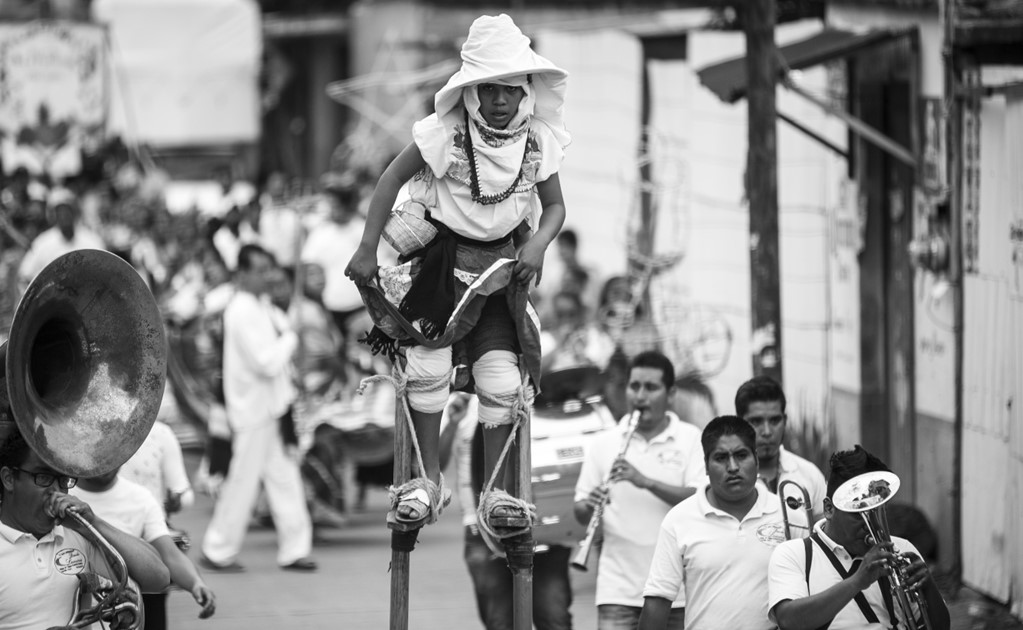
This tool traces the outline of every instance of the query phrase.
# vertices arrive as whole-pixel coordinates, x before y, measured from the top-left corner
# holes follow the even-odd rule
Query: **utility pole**
[[[776,17],[776,0],[745,0],[741,6],[746,45],[746,64],[748,111],[748,153],[746,173],[746,192],[749,202],[751,286],[752,352],[753,374],[768,376],[782,383],[782,351],[778,211],[776,113],[775,90],[778,69],[777,52],[774,40]]]
[[[951,573],[956,585],[962,584],[963,528],[962,516],[963,476],[964,383],[963,366],[964,340],[963,330],[964,312],[963,199],[963,114],[964,104],[958,92],[960,88],[959,59],[955,38],[958,15],[956,0],[942,0],[939,4],[939,18],[943,31],[942,54],[944,69],[946,160],[948,191],[948,201],[950,208],[950,249],[952,253],[949,273],[952,283],[954,347],[954,405],[952,479],[951,491],[953,508],[951,527],[953,545],[951,552]]]

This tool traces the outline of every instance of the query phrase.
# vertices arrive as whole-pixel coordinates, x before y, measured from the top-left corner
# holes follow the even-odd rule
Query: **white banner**
[[[98,143],[103,137],[106,118],[107,95],[105,29],[95,24],[64,22],[36,21],[37,22],[0,24],[0,126],[4,168],[9,173],[21,165],[33,173],[47,172],[57,178],[77,173],[81,167],[80,153],[82,145]]]

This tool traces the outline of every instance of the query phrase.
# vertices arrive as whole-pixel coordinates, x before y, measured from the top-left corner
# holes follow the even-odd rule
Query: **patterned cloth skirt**
[[[420,258],[415,258],[393,267],[381,267],[378,274],[379,282],[360,287],[361,294],[376,327],[394,342],[395,347],[419,345],[431,348],[452,346],[463,340],[476,326],[488,297],[501,295],[505,297],[521,350],[521,361],[535,388],[539,385],[540,367],[540,328],[538,316],[530,300],[527,286],[514,280],[512,274],[515,264],[515,246],[509,237],[492,247],[458,242],[455,258],[455,306],[443,333],[435,338],[427,338],[416,324],[410,321],[399,312],[399,306],[420,270]]]

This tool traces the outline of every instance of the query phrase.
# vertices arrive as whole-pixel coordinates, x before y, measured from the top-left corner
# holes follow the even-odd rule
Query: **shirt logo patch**
[[[657,454],[657,459],[661,465],[681,468],[684,467],[684,457],[682,452],[677,450],[666,450]]]
[[[64,575],[76,575],[84,571],[86,564],[86,559],[84,555],[80,550],[72,548],[66,548],[57,552],[54,559],[54,565],[59,572]]]
[[[767,523],[758,527],[756,531],[757,538],[764,544],[770,547],[774,547],[786,541],[783,523]]]

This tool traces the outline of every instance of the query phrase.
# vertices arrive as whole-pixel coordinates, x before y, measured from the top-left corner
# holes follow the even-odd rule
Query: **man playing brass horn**
[[[88,504],[66,493],[78,480],[53,469],[39,458],[18,431],[12,429],[0,448],[0,586],[0,627],[12,630],[35,630],[68,624],[73,614],[80,573],[93,572],[114,580],[113,573],[101,550],[82,534],[78,520],[68,517],[71,512],[76,512],[92,525],[123,557],[130,575],[143,591],[160,592],[169,585],[169,572],[153,548],[141,540],[122,532],[94,514]]]
[[[918,589],[926,605],[931,629],[948,630],[950,623],[949,611],[917,549],[906,539],[891,535],[891,541],[877,544],[867,540],[867,527],[860,513],[842,511],[836,508],[835,492],[843,483],[863,473],[890,470],[883,462],[857,445],[854,450],[837,452],[831,456],[827,493],[824,503],[825,520],[817,522],[812,538],[787,541],[774,550],[769,567],[769,616],[783,630],[815,630],[826,627],[830,630],[907,628],[906,621],[897,610],[897,593],[893,593],[886,576],[898,560],[895,552],[903,554],[910,562],[904,570],[906,590]],[[915,621],[910,623],[909,629],[920,627]]]

